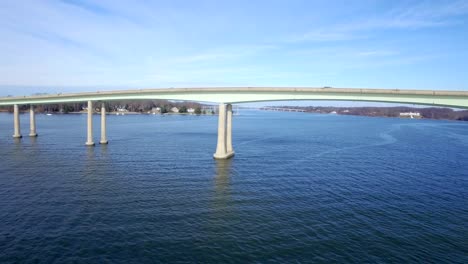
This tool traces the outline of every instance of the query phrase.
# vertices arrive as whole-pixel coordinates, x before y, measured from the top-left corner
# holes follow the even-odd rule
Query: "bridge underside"
[[[410,104],[415,104],[433,106],[441,106],[463,108],[468,108],[468,92],[440,91],[398,90],[354,89],[317,88],[313,89],[273,88],[270,89],[250,88],[237,89],[233,88],[215,89],[204,88],[202,89],[165,89],[145,90],[119,91],[55,95],[20,97],[0,98],[0,105],[29,104],[46,104],[97,101],[138,100],[152,100],[157,99],[191,101],[215,103],[241,103],[271,101],[321,100],[336,101],[355,101],[378,102]]]

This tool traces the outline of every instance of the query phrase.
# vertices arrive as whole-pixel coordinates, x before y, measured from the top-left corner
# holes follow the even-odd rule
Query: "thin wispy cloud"
[[[278,46],[272,45],[243,45],[245,46],[227,47],[219,48],[212,50],[203,52],[196,54],[186,56],[176,57],[167,63],[190,63],[207,62],[211,62],[215,61],[218,62],[227,61],[245,58],[255,56],[278,48]]]
[[[359,39],[372,37],[372,31],[395,30],[413,30],[425,28],[441,27],[460,24],[463,20],[459,17],[468,14],[468,1],[461,0],[456,2],[440,1],[436,2],[426,1],[411,5],[406,5],[397,7],[382,14],[374,15],[367,17],[358,19],[350,22],[321,27],[307,32],[301,35],[290,37],[289,41],[295,42],[302,41],[342,41]]]
[[[354,53],[358,56],[367,57],[380,57],[389,56],[393,56],[398,54],[398,52],[387,50],[369,50],[367,51],[361,51]]]

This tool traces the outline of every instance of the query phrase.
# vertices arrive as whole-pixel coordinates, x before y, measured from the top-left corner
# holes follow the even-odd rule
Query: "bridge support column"
[[[16,103],[14,106],[14,133],[13,137],[16,138],[22,138],[20,126],[19,108],[19,107]]]
[[[29,136],[32,137],[37,137],[38,135],[36,131],[36,125],[35,114],[34,107],[32,104],[30,107],[30,132]]]
[[[213,155],[215,159],[227,159],[233,156],[234,154],[232,151],[228,153],[227,149],[227,105],[223,103],[222,102],[219,106],[218,131],[218,135],[217,146],[215,154]],[[231,144],[231,148],[232,150],[232,146]]]
[[[226,149],[227,153],[232,153],[232,157],[234,154],[234,152],[232,144],[232,119],[233,115],[232,106],[233,105],[229,104],[227,106],[227,116],[226,123],[227,121],[226,128]]]
[[[90,99],[90,101],[88,101],[88,105],[87,112],[88,110],[87,117],[87,139],[86,146],[94,146],[95,144],[93,140],[93,103]]]
[[[101,108],[101,137],[100,144],[108,144],[106,129],[106,108],[105,103],[102,103]]]

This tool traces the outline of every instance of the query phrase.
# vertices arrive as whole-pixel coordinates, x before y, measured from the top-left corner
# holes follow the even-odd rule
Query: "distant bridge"
[[[306,112],[306,110],[297,108],[278,107],[263,107],[259,109],[261,110],[274,111],[291,112]]]
[[[30,131],[30,136],[37,136],[34,113],[34,105],[41,104],[67,103],[78,102],[88,102],[88,139],[85,145],[94,146],[92,127],[93,102],[101,102],[101,144],[107,144],[106,125],[106,110],[103,102],[117,100],[141,100],[162,99],[219,103],[218,141],[215,158],[224,159],[234,156],[232,145],[232,104],[239,103],[270,101],[315,100],[350,101],[384,102],[395,103],[414,104],[463,108],[468,108],[468,91],[418,90],[379,89],[339,88],[305,88],[283,87],[227,87],[225,88],[185,88],[151,89],[109,91],[103,91],[83,93],[74,93],[33,96],[0,97],[0,106],[14,106],[14,138],[21,138],[19,115],[19,105],[30,105],[31,124]]]

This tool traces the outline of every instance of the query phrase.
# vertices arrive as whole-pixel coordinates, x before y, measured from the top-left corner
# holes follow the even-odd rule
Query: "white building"
[[[128,110],[124,108],[117,108],[117,111],[120,112],[128,112]]]
[[[171,112],[175,113],[179,113],[179,109],[176,107],[172,107],[171,110]]]
[[[400,112],[400,117],[413,118],[421,118],[421,116],[419,112],[402,112],[401,114]]]
[[[187,111],[189,113],[194,113],[195,111],[196,110],[192,108],[188,108]]]

